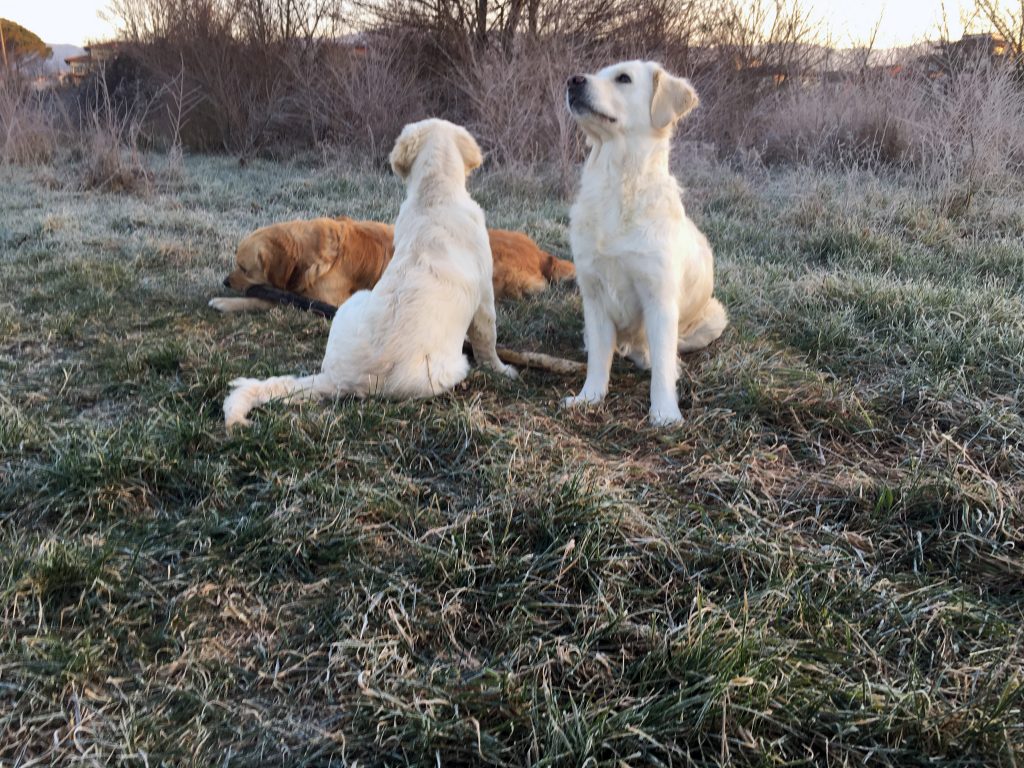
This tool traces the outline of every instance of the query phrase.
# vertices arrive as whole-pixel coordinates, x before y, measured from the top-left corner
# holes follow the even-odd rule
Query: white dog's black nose
[[[567,82],[567,88],[571,91],[577,91],[584,86],[586,82],[586,77],[583,75],[577,74],[570,77]]]

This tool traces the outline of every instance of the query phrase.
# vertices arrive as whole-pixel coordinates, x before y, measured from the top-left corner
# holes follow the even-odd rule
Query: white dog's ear
[[[455,141],[463,160],[467,175],[472,171],[481,166],[483,159],[482,153],[480,148],[473,136],[466,130],[460,126],[455,132]]]
[[[654,71],[653,80],[653,94],[651,104],[651,118],[654,128],[660,130],[668,127],[688,113],[697,106],[699,100],[695,90],[687,79],[675,77],[659,67]]]
[[[411,171],[416,157],[421,149],[423,137],[426,129],[422,124],[414,123],[405,126],[398,138],[390,155],[390,163],[394,172],[403,179],[407,178]]]

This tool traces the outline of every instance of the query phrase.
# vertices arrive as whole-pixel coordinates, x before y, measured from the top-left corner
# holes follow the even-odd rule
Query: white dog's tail
[[[234,388],[224,402],[225,426],[229,430],[238,425],[244,426],[250,423],[246,417],[253,408],[277,399],[286,398],[290,401],[308,400],[328,394],[335,391],[323,373],[305,377],[281,376],[263,380],[244,378],[237,378],[229,383]]]
[[[721,336],[728,324],[728,316],[724,307],[716,298],[710,298],[701,314],[680,336],[678,346],[679,351],[685,353],[699,350],[704,348]]]

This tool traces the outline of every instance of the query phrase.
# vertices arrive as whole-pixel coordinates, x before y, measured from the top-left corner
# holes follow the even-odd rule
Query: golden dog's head
[[[340,248],[349,220],[316,219],[308,221],[293,221],[280,223],[261,228],[242,239],[236,251],[235,267],[225,280],[224,285],[243,293],[251,285],[266,284],[284,290],[301,292],[331,267],[340,254]]]
[[[391,167],[398,176],[407,181],[422,165],[424,171],[451,172],[453,163],[461,169],[460,177],[464,179],[472,171],[480,166],[483,160],[481,150],[472,135],[464,127],[439,119],[433,118],[406,125],[397,139],[390,156]],[[423,151],[429,147],[436,150],[428,153]],[[426,168],[428,156],[432,168]]]
[[[669,134],[676,123],[698,105],[698,96],[688,80],[671,75],[659,64],[654,62],[630,61],[611,65],[594,74],[578,74],[570,77],[567,84],[566,101],[570,111],[577,122],[589,137],[604,140],[618,136],[660,137]]]
[[[245,240],[236,252],[235,267],[224,280],[224,285],[242,293],[250,286],[260,284],[274,284],[268,279],[265,261],[261,250],[253,247],[244,247]]]

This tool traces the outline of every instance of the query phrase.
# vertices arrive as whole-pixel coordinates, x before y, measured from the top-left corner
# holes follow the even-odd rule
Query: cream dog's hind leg
[[[467,333],[477,364],[486,365],[496,371],[510,378],[516,378],[518,374],[515,368],[504,363],[499,359],[496,349],[496,319],[494,307],[493,286],[490,280],[485,283],[482,293],[481,301],[472,319]]]

